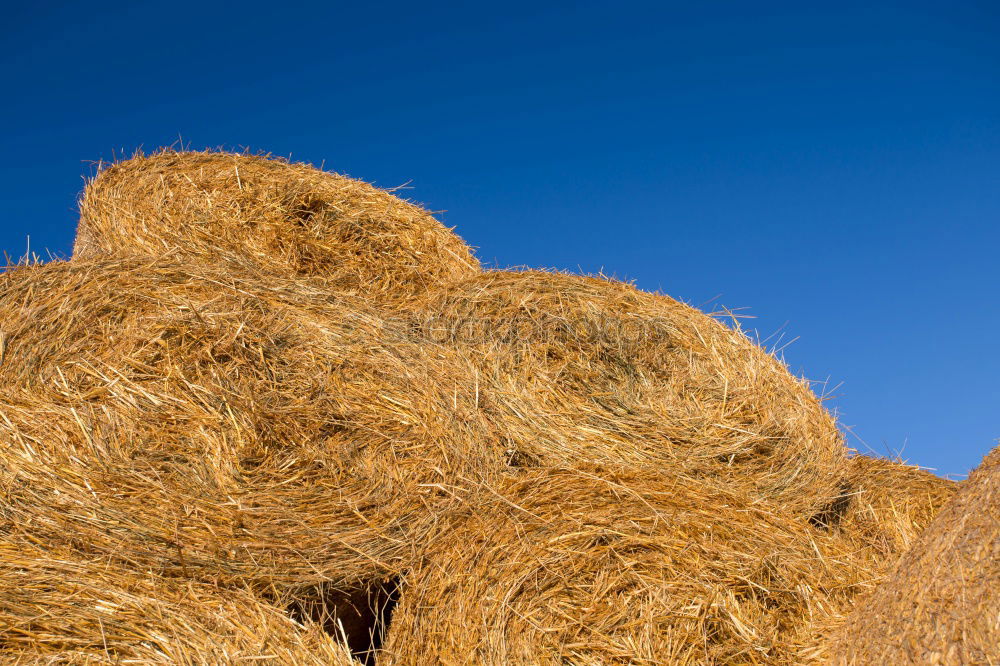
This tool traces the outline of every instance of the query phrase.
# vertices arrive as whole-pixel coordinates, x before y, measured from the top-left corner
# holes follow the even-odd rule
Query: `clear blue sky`
[[[19,256],[30,234],[32,249],[68,254],[74,230],[75,200],[90,162],[182,140],[192,146],[250,147],[317,163],[388,187],[411,181],[410,196],[434,209],[490,262],[609,272],[698,305],[744,308],[763,337],[780,330],[789,366],[812,379],[828,380],[841,421],[878,453],[901,451],[906,459],[944,474],[965,475],[1000,438],[1000,264],[1000,6],[996,2],[582,3],[225,3],[166,3],[21,3],[7,7],[0,31],[0,119],[4,128],[0,182],[0,248]]]

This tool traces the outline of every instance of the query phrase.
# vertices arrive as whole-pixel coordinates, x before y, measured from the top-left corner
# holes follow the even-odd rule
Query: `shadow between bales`
[[[329,588],[321,590],[313,600],[295,603],[288,608],[289,616],[298,621],[312,621],[318,623],[326,632],[347,644],[354,659],[366,666],[374,666],[378,652],[381,648],[401,593],[401,578],[397,576],[381,581],[371,581],[358,588],[345,590]]]
[[[851,506],[855,502],[858,492],[851,480],[844,480],[839,485],[837,494],[829,504],[809,519],[810,524],[814,527],[828,532],[840,525]]]

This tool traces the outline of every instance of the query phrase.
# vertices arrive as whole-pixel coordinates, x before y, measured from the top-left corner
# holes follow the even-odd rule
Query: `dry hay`
[[[845,492],[831,507],[827,515],[821,515],[816,519],[870,549],[870,556],[875,563],[891,567],[897,557],[904,553],[940,510],[955,494],[958,486],[956,482],[939,477],[926,470],[897,461],[860,455],[850,457],[848,474],[843,486]]]
[[[380,664],[629,664],[740,663],[796,664],[805,661],[815,639],[810,623],[827,615],[845,612],[866,576],[839,539],[739,493],[685,478],[670,478],[648,471],[577,468],[525,470],[499,485],[477,505],[470,507],[466,524],[439,540],[405,581],[403,596],[395,611]]]
[[[411,342],[358,300],[312,288],[308,283],[241,275],[229,267],[179,266],[156,259],[99,262],[69,261],[12,270],[0,276],[0,535],[27,524],[36,540],[159,576],[176,577],[270,594],[277,604],[306,606],[304,613],[386,586],[412,560],[414,550],[436,530],[439,514],[460,497],[458,486],[468,479],[476,482],[506,467],[503,447],[492,439],[472,367],[452,351],[425,341]]]
[[[288,640],[276,663],[308,663],[316,650],[344,651],[315,631],[342,632],[356,657],[378,644],[384,605],[406,584],[380,663],[663,663],[801,663],[827,655],[821,634],[837,624],[953,491],[948,483],[900,466],[848,456],[834,422],[806,383],[739,331],[675,300],[615,281],[539,272],[481,272],[467,247],[426,212],[371,186],[301,165],[246,155],[166,152],[125,161],[102,172],[85,191],[74,259],[0,274],[0,539],[27,580],[65,577],[67,586],[36,594],[50,623],[30,625],[31,649],[0,638],[0,656],[50,649],[55,661],[111,658],[93,639],[99,592],[128,607],[112,652],[124,658],[193,660],[251,656]],[[144,617],[166,602],[175,614],[161,623]],[[196,647],[195,636],[217,635],[221,645]],[[0,589],[0,602],[26,603],[16,592]],[[167,630],[165,642],[138,638]]]
[[[210,454],[202,458],[170,446],[170,437],[157,441],[110,433],[125,432],[138,422],[128,414],[102,420],[78,406],[53,405],[51,393],[29,407],[0,394],[0,443],[4,448],[0,474],[0,537],[25,532],[30,540],[51,551],[62,550],[103,561],[107,567],[138,572],[164,581],[189,581],[230,590],[248,589],[296,618],[316,620],[339,636],[341,623],[348,644],[359,654],[370,649],[375,631],[380,637],[383,617],[370,605],[384,603],[384,589],[393,587],[393,571],[409,560],[410,540],[435,527],[433,512],[417,513],[413,506],[393,497],[386,501],[362,483],[315,472],[300,485],[294,470],[288,476],[246,475],[221,486],[212,479],[226,463]],[[143,454],[136,449],[144,443],[151,449]]]
[[[108,167],[88,184],[82,197],[74,258],[85,259],[131,255],[171,255],[176,259],[214,262],[227,259],[237,263],[253,263],[272,276],[310,276],[328,279],[340,289],[375,294],[384,299],[404,298],[440,283],[478,273],[479,265],[464,242],[423,209],[364,182],[270,156],[241,155],[218,152],[184,152],[164,151],[148,156],[137,156]]]
[[[127,571],[99,558],[88,558],[72,551],[5,535],[0,541],[0,659],[9,664],[238,664],[354,664],[347,649],[315,624],[299,625],[280,609],[263,601],[246,590],[233,589],[221,590],[208,584],[158,577],[147,573]]]
[[[811,516],[835,498],[846,467],[847,452],[834,422],[805,381],[792,376],[781,362],[737,331],[695,309],[663,295],[646,293],[619,281],[536,271],[514,272],[495,271],[444,287],[417,304],[417,316],[428,337],[466,350],[478,360],[485,382],[503,387],[494,392],[500,401],[500,422],[517,428],[504,434],[512,459],[527,465],[620,462],[654,467],[666,473],[705,476],[751,487],[759,495],[800,515]]]
[[[842,494],[813,519],[813,523],[846,542],[844,546],[851,549],[858,576],[858,600],[873,592],[915,540],[956,493],[958,486],[956,482],[941,478],[927,471],[898,461],[855,454],[849,461],[848,472],[842,484]],[[850,608],[845,608],[845,613],[831,613],[813,622],[815,648],[809,655],[816,661],[827,661],[830,656],[829,636],[837,633],[845,621]]]
[[[858,605],[832,643],[835,664],[1000,664],[1000,448],[996,448],[960,487],[955,497],[946,505],[898,563],[892,574],[873,594]]]

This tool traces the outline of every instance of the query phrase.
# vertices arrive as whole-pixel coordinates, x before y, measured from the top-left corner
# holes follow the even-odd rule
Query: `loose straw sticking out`
[[[646,293],[614,280],[535,271],[515,272],[495,271],[440,288],[415,305],[436,339],[465,350],[480,363],[482,377],[509,388],[496,393],[502,411],[518,417],[517,426],[531,428],[507,435],[512,457],[535,463],[561,465],[580,460],[598,463],[628,462],[634,465],[715,478],[753,488],[758,495],[808,518],[834,499],[846,470],[847,453],[834,422],[805,382],[791,375],[783,364],[750,341],[743,333],[667,296]]]
[[[177,152],[166,150],[147,156],[138,156],[109,166],[87,185],[80,203],[81,217],[74,249],[74,259],[170,254],[177,259],[202,262],[229,261],[256,266],[273,276],[305,276],[322,278],[342,290],[373,295],[388,302],[403,299],[447,281],[478,273],[479,265],[466,244],[425,210],[363,182],[278,158],[217,152]]]
[[[667,478],[647,471],[579,468],[527,470],[501,485],[470,510],[466,524],[439,540],[406,580],[402,600],[396,609],[381,664],[451,663],[534,664],[802,663],[798,655],[810,639],[810,621],[846,609],[868,574],[856,566],[845,543],[741,493],[682,478]]]
[[[888,579],[869,597],[859,604],[832,641],[832,663],[847,665],[878,664],[938,664],[947,665],[1000,663],[1000,447],[986,458],[901,559]]]
[[[353,664],[349,651],[314,624],[296,624],[281,610],[245,590],[227,589],[125,569],[48,544],[38,545],[8,534],[0,536],[0,653],[6,663],[76,663],[99,664],[145,663],[164,664],[327,664],[347,666]]]

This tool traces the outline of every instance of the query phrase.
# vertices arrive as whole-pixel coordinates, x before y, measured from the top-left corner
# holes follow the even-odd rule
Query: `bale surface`
[[[324,278],[339,289],[371,294],[383,299],[400,299],[441,283],[478,273],[479,266],[466,244],[425,210],[366,183],[304,165],[270,157],[211,152],[162,152],[146,157],[140,156],[109,166],[87,185],[80,202],[80,220],[73,256],[78,259],[169,254],[179,260],[214,262],[225,260],[256,265],[274,276],[298,275]]]
[[[635,470],[589,469],[535,469],[511,476],[470,509],[466,524],[440,539],[406,578],[380,664],[665,664],[802,663],[815,638],[810,623],[826,615],[844,612],[868,575],[855,567],[849,548],[837,538],[741,493],[697,481]]]
[[[78,553],[6,534],[0,540],[0,660],[7,664],[121,664],[125,663],[164,664],[324,664],[348,666],[355,663],[347,649],[314,624],[301,625],[292,621],[282,610],[241,589],[222,590],[206,584],[158,577],[144,572],[131,572],[99,558],[85,558]]]
[[[1000,450],[994,450],[960,487],[958,493],[941,511],[900,560],[892,573],[873,594],[858,605],[832,642],[833,664],[921,664],[944,665],[1000,663]]]
[[[819,520],[827,519],[829,526],[870,550],[870,557],[877,563],[890,568],[899,556],[906,551],[948,501],[955,496],[959,483],[939,477],[928,471],[897,461],[860,455],[850,457],[848,474],[843,485],[844,493],[831,509],[829,516],[821,516]]]
[[[792,376],[781,362],[749,340],[743,333],[664,295],[645,293],[618,281],[535,271],[513,272],[496,271],[483,274],[430,293],[415,307],[426,336],[465,349],[478,361],[485,382],[506,387],[495,392],[510,429],[505,435],[512,459],[526,465],[621,462],[658,468],[665,473],[703,476],[751,487],[762,498],[775,501],[797,514],[810,516],[835,498],[847,464],[847,452],[834,422],[805,381]]]

